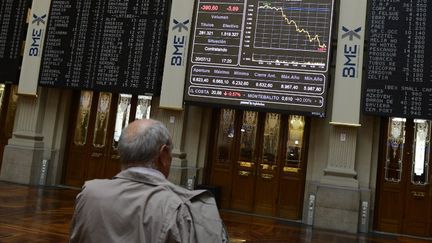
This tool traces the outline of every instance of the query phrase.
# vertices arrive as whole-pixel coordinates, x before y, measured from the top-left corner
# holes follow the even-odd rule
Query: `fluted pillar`
[[[5,148],[0,178],[2,180],[26,184],[37,184],[39,179],[44,152],[44,144],[42,132],[43,124],[43,117],[45,112],[46,90],[39,90],[38,97],[26,96],[19,96],[17,103],[17,107],[12,138],[8,142],[8,144]]]
[[[337,126],[332,126],[331,128],[328,149],[329,150],[327,166],[324,170],[324,176],[321,181],[322,184],[334,185],[343,187],[358,188],[359,184],[357,178],[357,172],[355,171],[357,136],[357,127]]]
[[[169,180],[176,184],[181,185],[186,185],[187,181],[187,165],[186,154],[184,150],[184,130],[186,119],[187,108],[184,110],[176,110],[162,109],[158,107],[152,106],[152,118],[160,121],[165,124],[169,131],[172,137],[173,146],[171,167],[170,171]],[[159,99],[154,99],[152,104],[159,104]]]
[[[68,130],[69,114],[69,110],[72,92],[64,90],[39,88],[37,97],[25,96],[19,96],[16,113],[12,137],[5,148],[0,176],[0,180],[28,184],[55,185],[59,184],[61,180],[63,164],[63,156]]]
[[[316,205],[314,219],[314,226],[327,229],[335,229],[352,233],[358,232],[359,220],[360,194],[359,187],[359,183],[357,179],[357,173],[355,169],[356,163],[356,157],[358,133],[358,127],[340,126],[331,126],[330,128],[330,134],[327,146],[328,152],[327,164],[322,177],[319,183],[315,188],[314,193],[316,196]]]
[[[174,146],[173,151],[173,156],[170,173],[169,180],[176,184],[191,188],[198,183],[199,178],[202,178],[203,167],[204,162],[207,137],[208,136],[206,122],[203,121],[205,120],[209,122],[202,107],[187,106],[182,110],[163,109],[153,106],[152,109],[152,118],[163,122],[171,133]],[[152,104],[158,104],[159,101],[155,98]]]

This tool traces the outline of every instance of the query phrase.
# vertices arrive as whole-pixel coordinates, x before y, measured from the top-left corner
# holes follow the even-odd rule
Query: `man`
[[[212,195],[206,191],[190,191],[171,183],[167,180],[172,158],[172,143],[170,135],[167,129],[161,122],[149,119],[133,121],[123,132],[120,138],[118,147],[123,170],[111,180],[94,180],[86,182],[81,193],[77,196],[74,216],[72,221],[70,242],[93,242],[100,243],[117,242],[146,242],[150,243],[163,242],[228,242],[225,229]]]

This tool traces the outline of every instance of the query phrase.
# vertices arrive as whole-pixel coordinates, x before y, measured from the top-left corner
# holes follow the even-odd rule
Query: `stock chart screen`
[[[332,19],[334,4],[334,0],[298,0],[288,1],[232,0],[214,1],[198,0],[195,7],[195,20],[188,64],[188,73],[186,81],[185,102],[233,106],[245,109],[252,108],[285,112],[290,111],[317,116],[325,116],[328,79]]]

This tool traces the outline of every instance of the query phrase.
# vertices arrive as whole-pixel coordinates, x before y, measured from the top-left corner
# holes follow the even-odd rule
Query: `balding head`
[[[130,167],[139,166],[152,168],[160,170],[158,162],[160,156],[164,148],[168,149],[167,152],[171,153],[171,140],[169,132],[165,126],[161,122],[150,119],[144,119],[140,120],[137,120],[128,125],[123,131],[119,140],[119,144],[118,146],[120,158],[122,162],[122,169],[126,169]]]

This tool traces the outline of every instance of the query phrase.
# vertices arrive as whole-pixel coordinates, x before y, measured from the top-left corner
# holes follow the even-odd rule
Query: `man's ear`
[[[159,157],[159,161],[158,162],[160,167],[159,170],[166,176],[164,177],[168,177],[171,163],[171,158],[172,160],[170,148],[166,145],[162,145],[160,149]]]
[[[163,144],[160,148],[160,152],[161,154],[167,152],[169,152],[168,147],[167,145]]]

